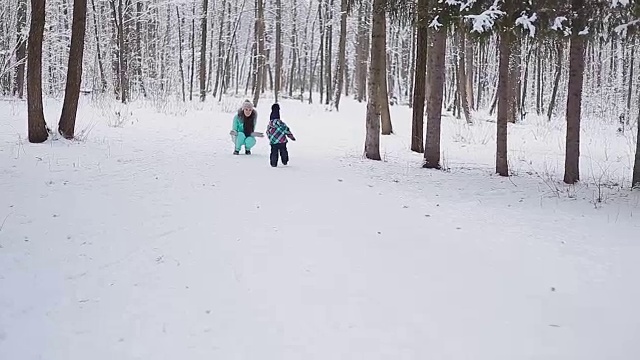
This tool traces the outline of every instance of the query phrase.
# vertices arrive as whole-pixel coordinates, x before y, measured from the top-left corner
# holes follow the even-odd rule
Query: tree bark
[[[208,0],[201,0],[203,1],[202,5],[201,34],[200,64],[199,72],[200,88],[200,101],[204,102],[206,99],[206,68],[207,64],[206,59],[207,35],[208,9]]]
[[[636,188],[640,188],[640,106],[638,108],[637,130],[635,158],[633,171],[632,182],[632,187]],[[639,94],[638,103],[640,104],[640,92]]]
[[[17,96],[21,99],[24,97],[25,63],[26,57],[26,40],[23,35],[23,31],[26,25],[27,13],[27,0],[19,0],[18,4],[17,23],[17,40],[16,60],[18,63],[16,71],[15,84],[12,95]]]
[[[275,0],[276,23],[275,26],[275,65],[274,84],[274,88],[275,102],[277,103],[279,98],[279,94],[281,89],[282,69],[283,54],[282,47],[282,11],[281,6],[282,8],[281,0]]]
[[[496,172],[501,176],[509,176],[508,163],[508,149],[507,140],[509,117],[509,111],[512,107],[511,103],[513,100],[509,82],[514,79],[510,79],[510,70],[512,43],[510,31],[504,31],[500,34],[499,47],[500,52],[499,61],[499,68],[497,118],[497,133],[496,138],[497,142],[496,153]]]
[[[339,110],[340,99],[342,94],[342,89],[344,85],[346,56],[347,21],[348,0],[341,0],[341,11],[340,34],[338,56],[338,61],[336,75],[336,84],[334,102],[335,108],[338,112]]]
[[[584,18],[580,15],[581,11],[584,6],[584,0],[572,0],[572,10],[578,15],[574,18],[574,22],[571,37],[570,52],[568,92],[566,114],[567,127],[565,167],[564,182],[568,184],[574,184],[579,181],[580,133],[581,109],[583,82],[585,63],[584,51],[585,49],[585,41],[584,36],[578,33],[584,29]]]
[[[102,54],[99,38],[98,26],[97,17],[97,13],[94,0],[91,0],[91,3],[93,11],[93,18],[94,32],[96,44],[96,48],[98,63],[100,78],[100,91],[105,92],[107,88],[107,82],[105,74],[104,69]]]
[[[59,133],[66,139],[74,139],[74,134],[76,117],[82,78],[82,68],[86,23],[87,0],[74,0],[72,31],[67,73],[64,102],[58,128]]]
[[[381,131],[382,135],[389,135],[393,133],[393,129],[390,116],[387,76],[387,64],[386,41],[386,13],[383,13],[382,25],[383,27],[380,51],[380,78],[378,85],[377,93],[379,97],[379,101],[381,116]]]
[[[28,43],[27,88],[28,122],[28,138],[30,143],[41,143],[47,140],[48,133],[44,117],[42,97],[42,48],[45,20],[45,0],[31,0],[31,20]]]
[[[182,101],[186,103],[186,90],[184,69],[183,50],[183,43],[182,28],[183,22],[180,16],[179,8],[180,7],[176,6],[176,10],[178,26],[179,58],[179,66],[181,85]]]
[[[467,93],[469,81],[467,72],[466,59],[466,53],[467,48],[465,38],[464,30],[460,30],[458,33],[459,42],[458,47],[458,79],[459,99],[462,106],[461,106],[465,116],[466,122],[469,124],[473,123],[471,116],[470,105],[470,98],[468,93]]]
[[[257,40],[256,38],[257,46],[256,67],[257,70],[256,75],[256,84],[253,96],[253,102],[254,106],[257,106],[263,85],[264,75],[264,36],[264,5],[263,0],[256,0],[256,17],[255,21]]]
[[[563,45],[562,40],[558,40],[557,48],[556,71],[553,88],[548,110],[547,117],[548,121],[550,121],[553,114],[553,110],[556,102],[558,89],[561,76],[562,65],[563,55]]]
[[[368,98],[366,116],[366,129],[365,152],[365,157],[372,160],[381,160],[380,151],[380,108],[378,92],[378,88],[381,77],[382,68],[383,63],[381,57],[383,56],[384,40],[385,0],[373,0],[372,32],[371,41],[371,48],[370,52],[371,60],[369,67],[368,90]]]
[[[432,28],[429,32],[430,43],[427,70],[427,78],[429,83],[429,87],[427,105],[427,127],[425,143],[424,163],[422,167],[427,168],[441,169],[440,157],[441,118],[446,65],[445,62],[447,33],[445,29],[436,30]]]
[[[424,111],[426,87],[427,54],[428,42],[428,22],[429,0],[418,0],[417,7],[417,17],[416,22],[417,26],[416,35],[416,55],[414,79],[412,110],[412,127],[411,150],[418,153],[424,153],[424,144],[423,140],[424,126]]]

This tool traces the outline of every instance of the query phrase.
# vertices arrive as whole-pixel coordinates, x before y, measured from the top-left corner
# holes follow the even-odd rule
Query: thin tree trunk
[[[189,100],[192,101],[193,99],[194,78],[195,76],[195,28],[196,6],[194,2],[192,10],[191,34],[190,39],[191,53],[190,76],[190,81]]]
[[[574,21],[574,25],[572,31],[570,49],[569,76],[566,115],[567,126],[565,168],[564,182],[568,184],[573,184],[579,181],[580,133],[581,109],[583,82],[585,63],[585,40],[583,35],[578,34],[584,27],[584,19],[581,15],[577,15]],[[584,0],[572,0],[572,10],[577,14],[579,14],[584,6]]]
[[[65,93],[61,116],[58,126],[59,133],[66,139],[74,139],[74,134],[76,117],[82,78],[82,67],[86,22],[87,0],[74,0],[72,31],[67,74]]]
[[[28,138],[30,143],[41,143],[47,140],[48,133],[44,117],[42,97],[42,46],[45,22],[45,0],[31,0],[31,21],[28,40],[27,91],[28,117]]]
[[[27,13],[27,0],[19,0],[18,4],[17,23],[17,40],[16,61],[18,62],[15,80],[15,84],[12,95],[17,96],[21,99],[24,97],[25,63],[26,57],[26,44],[27,42],[23,34],[23,31],[26,25]]]
[[[466,57],[465,62],[465,70],[466,92],[467,101],[466,101],[469,107],[469,110],[476,110],[477,108],[474,102],[474,91],[473,87],[474,71],[475,68],[474,63],[474,45],[473,41],[469,38],[465,38],[466,36],[464,32],[462,32],[463,39],[464,45],[464,52]]]
[[[424,162],[423,167],[428,168],[441,169],[440,158],[441,117],[442,113],[443,90],[445,79],[445,73],[446,65],[445,61],[446,49],[447,33],[446,29],[435,30],[431,29],[429,32],[430,43],[427,70],[427,78],[429,82],[429,87],[427,105],[427,128],[425,142]]]
[[[100,45],[98,27],[97,17],[96,13],[97,13],[95,5],[95,0],[91,0],[91,3],[93,11],[93,19],[95,40],[96,44],[96,48],[98,63],[100,78],[100,91],[105,92],[107,88],[107,82],[104,70],[101,47]]]
[[[635,55],[635,38],[631,42],[631,46],[629,60],[629,71],[628,82],[627,105],[627,110],[626,123],[628,124],[630,123],[631,113],[632,95],[633,89],[634,69],[635,63],[634,65]]]
[[[340,33],[338,56],[338,61],[336,75],[336,84],[334,102],[336,110],[339,110],[340,99],[342,94],[342,89],[344,85],[346,56],[347,21],[348,0],[341,0],[341,10]]]
[[[208,9],[208,0],[202,0],[201,29],[201,38],[200,61],[199,75],[200,85],[200,101],[204,102],[206,99],[206,64],[207,66],[206,58],[207,36]]]
[[[458,81],[459,97],[465,117],[467,123],[469,124],[473,123],[471,116],[469,96],[470,95],[467,93],[469,81],[468,76],[470,75],[466,73],[467,67],[465,61],[467,56],[464,52],[469,49],[467,49],[465,35],[463,31],[457,31],[459,40],[458,49]]]
[[[184,67],[183,52],[183,42],[182,29],[183,21],[180,17],[179,7],[177,5],[176,8],[178,27],[179,51],[179,67],[181,84],[182,100],[184,102],[186,102],[186,96]]]
[[[274,88],[275,102],[277,103],[279,98],[279,94],[282,87],[281,83],[282,75],[283,49],[282,51],[282,8],[281,0],[275,0],[276,23],[275,26],[275,53],[275,65],[274,84]]]
[[[378,92],[379,83],[381,79],[381,75],[383,63],[381,57],[385,55],[383,51],[384,45],[384,31],[385,11],[385,0],[373,0],[372,32],[371,41],[371,61],[369,67],[368,92],[368,97],[366,117],[365,157],[372,160],[381,160],[380,151],[380,108]]]
[[[257,38],[256,40],[257,44],[256,69],[257,69],[256,76],[256,83],[253,96],[253,102],[254,106],[257,106],[263,86],[264,74],[264,66],[265,60],[264,56],[265,52],[264,47],[264,5],[263,0],[256,0],[256,17],[255,22]]]
[[[637,130],[635,158],[632,179],[632,187],[640,187],[640,105],[638,108]],[[639,92],[638,104],[640,104],[640,94]]]
[[[333,10],[334,0],[329,0],[326,13],[327,17],[328,26],[326,30],[325,37],[325,43],[326,49],[325,53],[326,59],[325,63],[326,87],[325,105],[329,105],[331,100],[331,95],[333,91],[332,86],[332,62],[333,28],[332,24],[333,16]]]
[[[386,41],[386,14],[383,12],[383,23],[382,21],[383,30],[382,35],[383,37],[381,41],[382,43],[380,50],[381,61],[380,68],[381,69],[380,76],[381,76],[378,87],[377,93],[379,97],[379,101],[381,116],[381,131],[382,135],[389,135],[393,133],[393,129],[390,116],[387,76],[387,64]]]
[[[427,55],[428,41],[428,20],[429,0],[418,0],[417,7],[417,17],[416,22],[417,26],[416,33],[416,48],[422,49],[416,53],[413,93],[412,112],[412,127],[411,150],[418,153],[424,153],[424,144],[423,140],[424,124],[424,112],[426,85]]]
[[[507,140],[509,117],[509,111],[512,106],[511,103],[513,100],[509,82],[514,80],[510,78],[511,53],[512,47],[511,33],[507,30],[500,33],[499,47],[500,51],[499,65],[498,96],[497,133],[496,138],[497,142],[496,153],[496,173],[502,176],[509,176],[508,163],[508,149]]]
[[[557,96],[559,84],[561,76],[562,63],[563,57],[563,43],[561,39],[557,43],[557,47],[556,72],[552,94],[549,105],[547,116],[548,121],[551,121],[551,119]]]

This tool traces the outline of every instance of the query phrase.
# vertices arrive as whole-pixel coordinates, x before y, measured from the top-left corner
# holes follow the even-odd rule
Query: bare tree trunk
[[[466,37],[464,31],[462,34],[465,48],[464,52],[466,57],[465,61],[466,69],[465,67],[466,90],[467,103],[470,109],[476,110],[477,108],[474,102],[474,90],[473,86],[474,72],[475,67],[474,64],[474,44],[470,38],[463,38]]]
[[[584,0],[572,0],[572,9],[577,15],[574,21],[571,37],[570,52],[569,77],[566,116],[567,126],[565,167],[564,182],[568,184],[573,184],[579,181],[580,133],[581,109],[583,82],[585,63],[585,41],[584,36],[578,33],[584,28],[584,19],[580,14],[584,6]]]
[[[185,75],[184,73],[183,46],[183,40],[182,31],[183,21],[180,17],[179,7],[177,5],[176,8],[178,27],[179,51],[179,67],[181,84],[182,100],[184,102],[186,102]]]
[[[418,0],[416,12],[417,16],[416,23],[417,27],[416,40],[416,48],[421,50],[416,52],[413,94],[412,111],[412,127],[411,150],[418,153],[424,153],[424,144],[423,140],[424,124],[424,111],[426,87],[427,53],[428,43],[428,22],[429,0]]]
[[[256,66],[257,70],[256,79],[256,84],[253,96],[253,102],[254,106],[257,106],[263,86],[264,74],[264,66],[265,60],[264,56],[265,52],[264,45],[264,5],[263,0],[256,0],[256,17],[255,22],[257,38],[257,49]]]
[[[552,95],[550,101],[547,116],[548,121],[550,121],[553,114],[553,110],[555,105],[561,74],[563,54],[563,44],[562,40],[558,40],[557,45],[556,73],[554,82],[554,86],[552,91]]]
[[[208,0],[201,0],[203,1],[202,5],[201,34],[200,66],[199,70],[200,90],[200,101],[204,102],[206,99],[206,64],[207,66],[206,58],[207,36],[208,9]]]
[[[101,47],[100,45],[98,27],[97,17],[96,13],[97,13],[94,0],[91,0],[91,3],[93,11],[93,19],[95,40],[96,44],[96,48],[98,63],[100,78],[100,91],[105,92],[107,88],[107,82],[104,70]]]
[[[387,65],[386,42],[386,14],[383,13],[384,18],[382,24],[383,28],[382,37],[383,35],[380,59],[381,63],[380,68],[381,68],[380,79],[377,93],[379,97],[379,101],[381,117],[381,125],[382,135],[389,135],[393,133],[393,129],[390,116],[387,78]]]
[[[26,25],[27,13],[27,0],[18,0],[17,27],[17,42],[16,61],[18,62],[15,80],[15,84],[12,95],[17,96],[21,99],[24,97],[24,84],[25,72],[26,50],[26,40],[23,34],[23,31]]]
[[[86,22],[87,0],[74,0],[73,16],[72,31],[67,74],[65,94],[63,106],[58,128],[59,133],[66,139],[73,139],[79,97],[82,78],[82,67]]]
[[[195,74],[195,26],[196,6],[194,2],[192,12],[191,32],[190,39],[191,53],[190,76],[190,89],[189,100],[192,101],[193,99],[194,78]]]
[[[337,68],[335,77],[336,79],[336,84],[334,102],[336,110],[339,110],[340,99],[342,94],[342,89],[344,85],[345,72],[346,56],[347,21],[348,0],[341,0],[341,12],[340,33]]]
[[[509,117],[509,111],[512,107],[511,103],[513,99],[511,91],[510,81],[512,81],[510,68],[511,62],[511,52],[513,45],[510,31],[507,30],[500,33],[499,47],[500,51],[498,90],[498,96],[497,133],[496,138],[497,142],[496,155],[496,172],[501,176],[509,176],[508,163],[508,145],[507,141]]]
[[[423,168],[441,169],[440,158],[441,117],[442,113],[443,90],[445,79],[445,73],[446,65],[445,61],[446,49],[447,33],[446,29],[435,30],[430,28],[429,35],[430,40],[427,72],[427,77],[429,84],[427,107],[427,126],[425,142],[424,162]]]
[[[536,113],[541,116],[543,109],[542,111],[543,106],[542,99],[542,91],[543,81],[542,77],[543,72],[542,67],[542,54],[541,49],[542,45],[539,43],[536,47]]]
[[[365,157],[372,160],[381,160],[380,151],[380,100],[378,88],[381,77],[383,63],[381,57],[384,56],[384,37],[385,5],[385,0],[373,0],[372,34],[371,39],[371,60],[369,68],[368,91],[368,97],[366,117]]]
[[[28,138],[30,143],[41,143],[47,140],[48,133],[44,117],[42,97],[42,46],[45,22],[45,0],[31,0],[31,20],[28,43],[27,90],[28,118]]]
[[[333,10],[334,0],[329,0],[329,3],[327,5],[326,17],[328,24],[325,35],[325,43],[326,49],[325,53],[326,59],[325,64],[326,68],[325,72],[326,78],[326,88],[325,105],[329,105],[331,100],[331,95],[333,91],[332,86],[332,62],[333,28],[332,24],[333,16]]]
[[[282,46],[282,7],[281,0],[275,0],[276,23],[275,26],[275,42],[276,40],[275,49],[275,65],[274,84],[274,88],[275,102],[278,103],[279,95],[281,88],[283,53]]]
[[[628,125],[631,118],[631,106],[632,102],[633,84],[634,75],[635,45],[635,38],[632,38],[631,42],[631,46],[629,60],[629,67],[628,65],[629,71],[628,82],[627,105],[627,114],[626,119]]]
[[[370,51],[369,36],[369,26],[367,26],[367,20],[369,13],[368,2],[364,1],[359,4],[357,47],[356,64],[357,94],[355,99],[359,102],[364,101],[366,97],[367,73],[367,65],[369,58]]]
[[[636,188],[640,187],[640,106],[638,108],[637,130],[635,158],[633,171],[632,182],[632,187]],[[639,94],[638,103],[640,104],[640,92]]]
[[[464,52],[469,48],[466,46],[464,30],[459,30],[457,35],[459,40],[458,49],[458,81],[459,97],[465,117],[467,123],[470,124],[474,122],[471,117],[470,104],[470,98],[467,92],[470,83],[467,72],[467,66],[465,62],[467,56]]]

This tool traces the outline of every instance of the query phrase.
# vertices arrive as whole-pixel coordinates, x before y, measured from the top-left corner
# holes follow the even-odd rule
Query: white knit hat
[[[247,100],[244,101],[242,107],[243,110],[253,110],[254,107],[251,101],[247,99]]]

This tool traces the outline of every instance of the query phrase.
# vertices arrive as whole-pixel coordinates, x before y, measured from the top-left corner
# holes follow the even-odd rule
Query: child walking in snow
[[[280,118],[280,107],[277,103],[272,105],[269,123],[267,129],[267,135],[270,141],[271,148],[270,159],[270,163],[272,167],[277,167],[278,163],[278,157],[280,156],[283,165],[287,165],[289,161],[289,157],[287,147],[287,137],[294,141],[296,140],[289,128]]]

